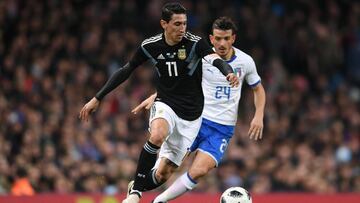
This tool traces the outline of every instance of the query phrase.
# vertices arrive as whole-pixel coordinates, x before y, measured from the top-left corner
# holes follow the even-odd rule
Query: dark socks
[[[151,170],[146,178],[144,182],[144,188],[145,190],[143,191],[148,191],[156,188],[160,186],[161,184],[162,186],[162,183],[158,183],[158,181],[157,181],[155,176],[156,170],[156,169],[152,170]]]
[[[148,183],[151,181],[154,184],[152,177],[151,169],[153,168],[157,159],[157,153],[160,147],[157,146],[153,144],[149,141],[147,141],[142,150],[139,158],[136,172],[135,177],[135,181],[133,189],[135,190],[144,191],[148,190],[147,187],[152,185]]]

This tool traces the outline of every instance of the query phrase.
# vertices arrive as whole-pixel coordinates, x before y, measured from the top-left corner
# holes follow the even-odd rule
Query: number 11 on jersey
[[[176,62],[166,62],[166,64],[168,68],[168,72],[170,77],[172,77],[174,75],[174,76],[178,76],[177,66]],[[174,71],[174,74],[173,73]]]

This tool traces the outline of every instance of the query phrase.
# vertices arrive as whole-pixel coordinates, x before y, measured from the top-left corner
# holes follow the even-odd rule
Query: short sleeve
[[[202,37],[197,43],[196,45],[196,49],[195,50],[197,55],[202,58],[210,54],[211,54],[215,53],[212,48],[208,43],[209,42],[205,41]]]
[[[252,87],[254,87],[261,82],[261,79],[257,72],[255,62],[250,58],[247,64],[247,73],[246,71],[245,79],[248,85]]]

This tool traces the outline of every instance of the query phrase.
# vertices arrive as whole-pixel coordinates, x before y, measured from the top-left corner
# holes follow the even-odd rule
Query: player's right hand
[[[152,95],[145,100],[140,104],[134,108],[131,112],[135,114],[137,114],[141,109],[146,108],[144,109],[149,110],[153,104],[157,95],[156,93]]]
[[[238,87],[239,83],[239,80],[235,73],[229,73],[226,77],[227,81],[229,81],[232,88],[233,87]]]
[[[85,104],[83,108],[81,110],[79,114],[79,118],[83,121],[88,121],[89,115],[94,112],[96,111],[100,104],[100,101],[94,97],[95,98],[92,98],[89,102]]]

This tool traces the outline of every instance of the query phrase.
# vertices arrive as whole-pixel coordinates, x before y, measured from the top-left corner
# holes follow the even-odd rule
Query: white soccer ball
[[[250,194],[248,191],[241,187],[232,187],[230,188],[229,188],[225,191],[223,193],[220,199],[220,203],[252,203],[252,199]]]

